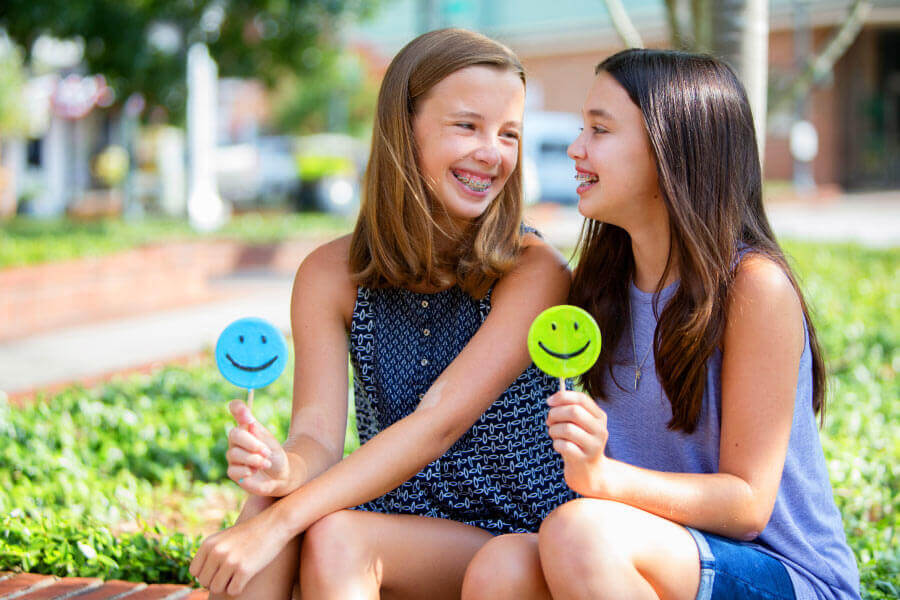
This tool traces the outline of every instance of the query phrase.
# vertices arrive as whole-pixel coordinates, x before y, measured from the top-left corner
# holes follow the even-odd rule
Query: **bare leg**
[[[326,516],[307,530],[303,540],[300,565],[300,586],[303,598],[319,600],[408,599],[448,600],[459,598],[465,569],[472,557],[492,537],[486,531],[454,521],[409,515],[391,515],[351,510],[344,510]]]
[[[210,594],[209,600],[250,600],[255,599],[290,600],[292,589],[297,579],[297,568],[299,557],[300,537],[290,542],[280,554],[267,566],[249,581],[242,594],[238,596],[233,596],[225,594]],[[274,503],[278,499],[251,495],[245,503],[236,523],[240,523],[260,513]]]
[[[496,537],[487,542],[471,561],[466,571],[462,593],[462,600],[502,600],[506,599],[525,600],[552,600],[541,569],[537,534],[510,534]]]
[[[544,522],[539,533],[539,549],[542,569],[553,598],[557,600],[584,599],[637,599],[690,600],[696,597],[700,579],[699,554],[694,540],[684,527],[655,515],[627,505],[611,501],[590,499],[577,499],[557,508]]]

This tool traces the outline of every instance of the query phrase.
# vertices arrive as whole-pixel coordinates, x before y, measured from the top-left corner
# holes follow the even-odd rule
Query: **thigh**
[[[386,514],[356,510],[347,512],[353,516],[354,529],[371,554],[380,575],[382,600],[416,599],[427,598],[431,600],[460,597],[463,578],[469,562],[479,549],[492,538],[491,534],[479,528],[450,520],[410,515]]]
[[[579,561],[588,564],[592,561],[605,562],[613,555],[629,562],[663,600],[693,600],[699,587],[700,579],[700,563],[697,545],[687,529],[676,523],[629,505],[613,501],[581,498],[561,506],[548,517],[540,531],[540,552],[543,568],[565,568],[564,561],[545,561],[545,552],[580,553]]]
[[[780,561],[748,545],[712,534],[691,529],[690,532],[694,538],[699,549],[701,565],[701,577],[700,590],[697,596],[698,600],[719,600],[730,599],[753,600],[793,600],[795,596],[792,583],[785,567]]]

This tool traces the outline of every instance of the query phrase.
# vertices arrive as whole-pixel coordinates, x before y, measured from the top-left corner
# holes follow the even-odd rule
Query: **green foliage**
[[[185,69],[187,48],[198,41],[208,44],[222,76],[257,77],[271,83],[285,73],[312,73],[319,67],[304,59],[305,50],[335,43],[334,34],[343,18],[364,16],[373,4],[362,0],[261,0],[253,2],[221,2],[217,0],[45,0],[5,0],[0,6],[0,24],[14,40],[29,49],[42,33],[61,38],[81,38],[85,45],[85,61],[88,71],[105,75],[121,100],[136,92],[143,94],[151,105],[158,105],[175,115],[182,115],[186,96]],[[176,36],[176,45],[168,49],[152,42],[150,32],[163,25]]]
[[[44,516],[37,512],[17,509],[0,519],[0,564],[17,566],[23,571],[63,576],[95,577],[133,581],[190,582],[189,563],[183,559],[187,556],[193,556],[199,546],[199,539],[180,533],[167,532],[163,527],[146,528],[142,533],[128,533],[114,536],[108,528],[99,523],[66,521],[54,515]]]
[[[24,103],[22,99],[22,92],[25,80],[22,57],[19,48],[13,44],[0,33],[0,135],[7,135],[24,132],[26,119]]]
[[[241,494],[225,478],[225,433],[231,422],[225,403],[240,392],[220,378],[211,360],[196,367],[169,367],[149,376],[136,376],[88,389],[74,387],[18,410],[0,404],[0,514],[8,515],[0,521],[0,570],[18,569],[62,575],[86,575],[190,583],[186,570],[199,540],[198,532],[212,498],[223,495],[237,501]],[[900,440],[894,431],[900,416],[900,390],[896,375],[900,367],[900,300],[900,249],[872,250],[850,245],[788,243],[785,248],[793,260],[813,316],[830,370],[827,418],[821,437],[837,501],[849,542],[859,560],[864,599],[879,600],[897,597],[900,584]],[[258,394],[254,407],[259,419],[283,437],[288,424],[291,375],[286,374]],[[347,452],[356,447],[355,423],[349,422]],[[221,526],[233,522],[233,510],[222,518]],[[176,526],[158,526],[178,517]]]
[[[239,240],[250,243],[274,243],[300,236],[318,235],[329,238],[345,233],[353,227],[347,218],[323,214],[306,213],[296,214],[271,214],[250,213],[236,216],[219,231],[209,234],[193,232],[184,220],[149,218],[139,221],[107,220],[91,222],[78,222],[66,219],[44,220],[19,217],[0,224],[0,268],[25,265],[90,256],[100,256],[147,244],[167,241],[223,238]]]
[[[273,100],[276,129],[302,134],[310,134],[325,131],[340,132],[358,136],[368,135],[371,130],[378,90],[379,82],[367,77],[359,56],[345,52],[307,52],[321,67],[309,74],[287,74],[278,82]]]

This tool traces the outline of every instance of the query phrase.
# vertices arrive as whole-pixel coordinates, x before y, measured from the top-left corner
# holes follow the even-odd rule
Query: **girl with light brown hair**
[[[291,305],[295,369],[292,421],[287,441],[280,445],[238,400],[230,406],[239,426],[229,433],[228,475],[251,495],[235,525],[206,539],[192,563],[190,572],[217,597],[289,599],[293,589],[304,598],[458,598],[468,560],[495,534],[534,531],[549,512],[572,497],[562,477],[562,464],[545,432],[546,403],[556,384],[532,365],[525,344],[528,327],[539,311],[566,300],[570,279],[564,260],[532,231],[522,226],[521,139],[525,89],[524,71],[511,50],[480,35],[454,29],[431,32],[413,40],[391,61],[380,91],[360,215],[354,233],[320,247],[305,260],[297,272]],[[347,418],[348,338],[361,447],[341,461]]]

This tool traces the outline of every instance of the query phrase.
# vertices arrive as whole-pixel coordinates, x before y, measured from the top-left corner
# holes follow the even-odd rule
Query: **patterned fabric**
[[[401,486],[382,496],[357,508],[384,513],[411,514],[449,519],[476,526],[495,534],[534,532],[551,510],[574,497],[563,479],[563,465],[546,431],[547,406],[545,400],[557,390],[558,381],[543,374],[532,363],[447,452]],[[402,288],[371,289],[359,287],[350,333],[350,350],[353,367],[357,423],[362,444],[382,430],[412,413],[428,388],[469,342],[491,309],[490,291],[482,300],[474,299],[458,287],[433,294],[415,293]]]

